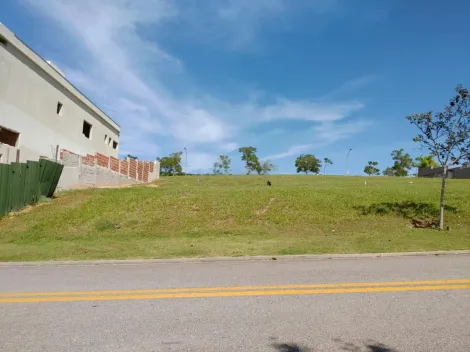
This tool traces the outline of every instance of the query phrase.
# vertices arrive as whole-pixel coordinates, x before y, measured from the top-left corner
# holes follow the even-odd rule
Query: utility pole
[[[187,171],[188,163],[187,152],[187,148],[185,147],[184,146],[185,156],[185,171],[187,174],[188,169]]]
[[[352,150],[352,148],[350,148],[347,154],[347,159],[346,157],[347,161],[346,159],[347,167],[346,174],[349,175],[349,157],[350,153]]]

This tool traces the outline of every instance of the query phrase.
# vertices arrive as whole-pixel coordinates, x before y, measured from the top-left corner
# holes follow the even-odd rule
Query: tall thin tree
[[[324,158],[324,174],[326,174],[326,169],[328,165],[332,165],[333,164],[332,160],[328,158]]]
[[[446,105],[443,112],[434,113],[431,111],[425,113],[409,115],[405,118],[419,129],[419,133],[413,140],[429,150],[431,154],[435,155],[443,169],[441,186],[440,203],[439,230],[444,229],[444,219],[445,199],[447,172],[448,168],[470,160],[470,98],[468,90],[461,85],[458,85],[455,90],[457,94],[451,98],[448,105]]]

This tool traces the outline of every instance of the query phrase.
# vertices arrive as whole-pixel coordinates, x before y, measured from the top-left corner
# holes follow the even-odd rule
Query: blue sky
[[[468,34],[469,1],[462,0],[333,0],[3,0],[0,20],[43,57],[59,66],[69,79],[121,125],[121,154],[136,154],[142,159],[153,159],[187,147],[189,172],[209,170],[219,154],[231,155],[234,173],[245,172],[237,148],[250,145],[258,148],[258,156],[277,163],[280,173],[294,173],[294,159],[301,153],[311,153],[320,158],[329,157],[334,163],[327,173],[342,174],[346,173],[346,153],[352,147],[349,164],[351,173],[360,175],[368,160],[377,160],[381,169],[391,165],[391,150],[402,147],[415,157],[422,152],[411,140],[416,131],[403,117],[412,113],[443,108],[458,83],[470,87],[470,40]]]

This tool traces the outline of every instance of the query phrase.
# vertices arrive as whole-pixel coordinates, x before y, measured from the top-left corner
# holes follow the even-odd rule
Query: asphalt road
[[[446,256],[247,262],[233,262],[51,266],[0,266],[0,351],[21,351],[220,351],[323,352],[328,351],[413,352],[470,351],[470,255],[447,255]]]

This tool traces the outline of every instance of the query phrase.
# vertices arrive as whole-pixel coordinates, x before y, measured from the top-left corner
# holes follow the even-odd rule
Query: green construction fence
[[[29,205],[36,203],[42,197],[51,198],[55,191],[63,169],[63,165],[46,159],[42,159],[39,161],[28,161],[24,163],[15,162],[10,164],[0,164],[0,217],[6,215],[11,212],[19,210]]]

